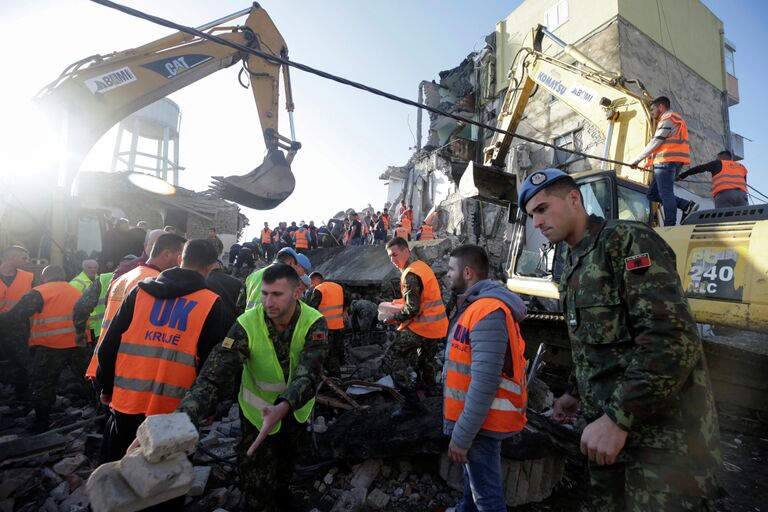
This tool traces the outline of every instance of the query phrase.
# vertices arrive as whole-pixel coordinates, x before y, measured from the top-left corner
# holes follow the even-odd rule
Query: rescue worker
[[[263,254],[265,259],[268,261],[272,259],[273,252],[272,249],[272,231],[269,227],[269,223],[264,221],[264,227],[261,231],[260,236],[260,241]]]
[[[95,342],[99,337],[106,307],[106,297],[112,277],[112,273],[107,272],[99,275],[93,282],[83,293],[74,306],[73,315],[73,319],[78,339],[80,343]]]
[[[98,273],[98,262],[93,259],[87,259],[82,262],[81,269],[83,270],[68,283],[77,289],[82,294],[94,281]]]
[[[407,216],[406,212],[400,216],[399,221],[399,225],[400,225],[405,229],[406,229],[409,234],[409,237],[413,229],[412,220]]]
[[[215,345],[221,342],[227,330],[223,324],[221,299],[206,287],[206,278],[217,261],[216,247],[207,239],[194,239],[184,245],[180,267],[166,269],[154,279],[141,282],[129,293],[107,330],[98,351],[97,381],[101,388],[101,402],[110,406],[112,413],[106,426],[102,449],[103,462],[119,460],[134,440],[137,428],[148,415],[173,413],[193,383],[199,370]]]
[[[318,240],[318,229],[315,225],[313,220],[311,220],[307,228],[309,232],[310,236],[310,249],[316,249],[319,247]]]
[[[433,390],[435,386],[436,363],[435,358],[439,343],[445,338],[448,327],[448,321],[438,281],[432,269],[424,262],[412,257],[407,241],[400,237],[395,237],[385,245],[390,261],[401,271],[400,286],[403,299],[395,302],[403,304],[400,312],[394,315],[387,323],[399,324],[397,336],[387,352],[385,360],[385,367],[389,368],[394,383],[406,399],[391,415],[396,419],[401,419],[418,412],[422,409],[417,392],[417,385],[422,384],[427,391]]]
[[[725,150],[717,154],[717,159],[702,165],[692,167],[676,176],[678,180],[683,180],[689,176],[706,172],[710,172],[712,177],[712,183],[711,187],[715,208],[739,207],[748,205],[748,200],[746,176],[748,172],[745,166],[733,160],[732,152]]]
[[[554,402],[553,418],[567,423],[580,406],[588,423],[581,436],[581,450],[589,459],[592,510],[714,510],[715,473],[720,463],[718,424],[708,370],[696,325],[677,272],[674,252],[659,235],[644,223],[603,219],[586,213],[577,184],[571,177],[556,168],[531,173],[519,191],[519,207],[531,217],[534,225],[552,243],[564,242],[568,247],[560,282],[560,295],[571,345],[575,373],[565,393]]]
[[[526,307],[521,298],[499,283],[488,279],[489,261],[484,248],[474,245],[461,245],[451,252],[448,267],[447,282],[457,295],[458,307],[450,328],[443,370],[444,394],[444,433],[450,437],[448,455],[453,462],[464,466],[464,493],[458,508],[463,511],[503,512],[507,510],[501,467],[501,442],[522,430],[526,423],[525,345],[518,325],[526,316]]]
[[[424,241],[434,240],[435,238],[433,230],[431,225],[425,223],[423,224],[419,233],[417,239]]]
[[[97,352],[112,321],[125,299],[138,283],[146,279],[155,277],[163,271],[179,265],[182,250],[186,241],[182,236],[164,232],[157,240],[151,248],[149,260],[119,277],[114,276],[107,293],[104,314],[100,336],[96,343],[95,352],[92,357],[85,376],[90,379],[95,379],[98,363]]]
[[[688,136],[688,129],[685,121],[681,115],[671,110],[669,98],[661,96],[651,102],[650,111],[652,118],[658,121],[657,129],[652,139],[635,159],[631,165],[636,168],[644,158],[649,158],[652,162],[654,176],[646,194],[650,201],[662,203],[664,216],[664,226],[675,226],[677,221],[677,209],[682,210],[682,219],[699,208],[697,203],[676,196],[674,192],[674,184],[677,173],[681,170],[682,166],[690,164],[690,150]]]
[[[303,275],[305,271],[298,262],[298,255],[291,247],[283,247],[277,254],[274,261],[266,267],[255,271],[248,275],[245,281],[245,286],[238,299],[238,306],[244,310],[250,309],[256,306],[261,300],[261,289],[263,276],[266,269],[279,263],[285,264],[291,266],[296,271],[298,275]]]
[[[347,231],[347,238],[349,242],[349,245],[356,246],[363,245],[365,239],[364,238],[363,226],[356,212],[353,211],[348,214],[349,225]]]
[[[247,310],[230,330],[223,342],[215,347],[194,385],[184,398],[178,410],[187,412],[194,424],[198,425],[214,413],[221,402],[233,393],[240,377],[239,398],[242,438],[238,450],[242,510],[275,511],[286,510],[291,501],[288,487],[294,467],[294,456],[306,429],[305,425],[314,404],[315,391],[322,378],[322,366],[327,348],[327,323],[320,313],[299,301],[299,276],[292,267],[280,263],[266,269],[263,276],[262,300],[255,308]]]
[[[69,285],[63,268],[57,265],[49,265],[43,269],[42,276],[43,283],[25,294],[11,310],[3,314],[4,320],[16,326],[29,323],[30,327],[28,340],[31,357],[32,404],[35,411],[35,420],[31,428],[32,432],[39,433],[47,430],[51,411],[56,398],[56,386],[59,376],[65,367],[69,367],[76,379],[83,399],[95,403],[90,387],[83,377],[87,363],[87,356],[83,345],[78,345],[72,315],[74,306],[81,294],[77,289]],[[25,343],[27,337],[26,328],[15,327],[5,334],[7,338],[17,338],[9,341],[14,346]]]
[[[308,252],[310,243],[311,236],[304,223],[302,222],[301,224],[295,231],[291,232],[291,236],[293,243],[295,249],[297,253],[303,254]]]
[[[394,231],[393,239],[399,237],[407,241],[411,240],[410,239],[410,231],[407,227],[403,226],[402,222],[398,222]]]
[[[355,294],[347,310],[350,322],[349,322],[354,334],[355,339],[358,340],[373,330],[378,320],[378,309],[376,304],[368,300],[359,298],[359,295]]]
[[[329,376],[341,378],[341,367],[344,363],[344,336],[346,308],[349,302],[348,295],[340,284],[330,281],[326,281],[320,272],[312,272],[309,276],[312,286],[311,295],[305,303],[325,316],[328,328],[328,351],[325,367]]]
[[[0,252],[0,313],[10,310],[36,284],[34,274],[22,269],[29,263],[29,252],[23,247],[15,245],[6,248]],[[10,364],[9,380],[13,383],[15,399],[19,404],[26,404],[29,400],[29,384],[28,365],[29,357],[26,336],[28,332],[28,325],[7,325],[0,321],[0,338],[3,348],[2,358],[8,360]],[[12,337],[9,333],[16,328],[23,331]]]

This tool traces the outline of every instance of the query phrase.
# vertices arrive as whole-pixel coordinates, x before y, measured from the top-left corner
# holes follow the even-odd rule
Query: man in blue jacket
[[[517,324],[525,318],[526,308],[522,300],[499,283],[488,279],[489,265],[488,256],[483,248],[475,245],[462,245],[453,250],[449,261],[448,280],[451,287],[457,294],[457,311],[451,322],[446,349],[443,380],[445,384],[444,401],[444,432],[451,437],[448,454],[452,461],[464,466],[464,494],[458,506],[458,511],[507,512],[501,469],[501,442],[523,428],[526,422],[525,407],[526,401],[524,343]]]

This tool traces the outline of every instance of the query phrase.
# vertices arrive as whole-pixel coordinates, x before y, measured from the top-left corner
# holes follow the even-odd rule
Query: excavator
[[[296,186],[290,164],[301,145],[295,140],[293,120],[294,107],[288,67],[277,61],[266,60],[202,38],[179,32],[135,48],[105,55],[94,55],[71,64],[57,78],[38,93],[37,100],[52,118],[61,138],[60,145],[67,148],[68,157],[61,165],[60,174],[65,187],[70,186],[82,162],[92,147],[112,126],[132,113],[219,70],[241,63],[241,84],[247,76],[256,104],[267,153],[262,164],[245,176],[214,177],[213,190],[221,197],[255,209],[272,209],[288,198]],[[283,59],[288,59],[288,50],[282,36],[265,10],[255,2],[252,7],[203,25],[197,30],[216,35],[225,40],[262,51]],[[291,136],[287,138],[278,132],[279,77],[282,71]],[[246,15],[244,25],[229,26],[225,24]]]
[[[662,227],[661,208],[651,206],[645,194],[652,175],[646,170],[618,164],[611,170],[603,160],[599,168],[572,174],[581,190],[587,212],[601,216],[642,222],[653,226],[676,253],[678,272],[697,321],[706,329],[713,325],[728,336],[704,336],[704,340],[717,401],[747,411],[750,418],[768,413],[768,388],[763,380],[768,363],[768,259],[763,256],[768,250],[768,205],[697,211],[676,227]],[[521,48],[510,70],[511,81],[498,117],[498,127],[512,134],[517,130],[530,99],[539,91],[555,97],[584,118],[605,138],[601,157],[618,162],[628,162],[642,150],[656,129],[649,109],[652,98],[641,82],[610,72],[540,25],[533,30],[533,48]],[[570,365],[570,349],[557,289],[566,249],[563,243],[551,245],[516,206],[517,188],[525,177],[523,170],[517,174],[505,171],[504,166],[514,136],[496,131],[489,146],[484,148],[482,165],[470,161],[458,185],[462,196],[510,207],[511,245],[506,269],[508,288],[524,297],[530,311],[522,327],[531,351],[542,342],[547,345],[547,359],[561,365]],[[565,57],[555,58],[541,51],[545,36],[557,44]]]

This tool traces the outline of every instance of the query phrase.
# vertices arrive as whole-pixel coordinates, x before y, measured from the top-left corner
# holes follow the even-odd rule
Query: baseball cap
[[[296,258],[297,259],[297,263],[303,267],[307,272],[311,271],[312,267],[311,263],[309,259],[306,255],[302,254],[298,254]]]
[[[525,213],[527,213],[525,207],[529,200],[540,191],[548,187],[557,182],[567,178],[572,179],[569,174],[555,168],[549,168],[534,172],[526,178],[518,193],[518,207]]]

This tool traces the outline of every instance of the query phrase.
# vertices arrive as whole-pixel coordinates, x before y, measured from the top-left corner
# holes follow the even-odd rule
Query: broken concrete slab
[[[381,511],[385,510],[387,505],[391,499],[389,495],[377,488],[368,494],[366,501],[366,505],[372,509],[377,511]]]
[[[33,457],[41,454],[52,453],[62,450],[67,443],[67,438],[59,433],[50,433],[17,439],[9,440],[0,444],[0,466]]]
[[[355,472],[351,480],[351,484],[353,488],[362,488],[367,490],[379,474],[381,467],[381,461],[377,459],[369,459],[360,464],[360,465]]]
[[[350,348],[349,352],[351,357],[357,362],[363,362],[382,356],[385,350],[379,345],[364,345]]]
[[[77,489],[63,501],[59,504],[58,508],[63,512],[85,511],[87,511],[90,503],[90,498],[85,488],[81,486]]]
[[[141,447],[141,451],[148,462],[155,463],[179,453],[190,455],[195,452],[199,436],[198,432],[188,417],[185,413],[174,413],[170,414],[155,415],[147,417],[137,429],[137,438]]]
[[[201,496],[204,492],[206,486],[211,473],[211,466],[196,466],[193,468],[194,472],[194,479],[192,487],[187,495],[191,497]]]
[[[308,254],[313,266],[313,270],[320,272],[326,280],[330,280],[344,285],[357,286],[379,285],[385,282],[399,279],[400,272],[391,263],[383,245],[373,246],[363,246],[337,247],[313,250]]]
[[[59,475],[64,476],[70,475],[77,469],[88,461],[87,457],[81,453],[71,457],[67,457],[56,463],[53,467],[53,471]]]
[[[159,493],[182,474],[186,473],[194,478],[192,466],[183,453],[178,454],[156,463],[149,463],[139,449],[127,454],[121,459],[119,467],[122,476],[136,494],[145,498]]]
[[[365,502],[367,490],[366,489],[358,488],[353,488],[352,490],[343,492],[331,510],[331,512],[357,512],[361,510]]]

